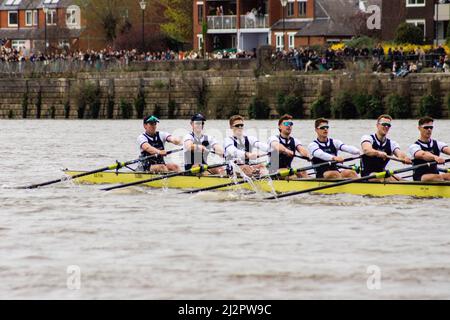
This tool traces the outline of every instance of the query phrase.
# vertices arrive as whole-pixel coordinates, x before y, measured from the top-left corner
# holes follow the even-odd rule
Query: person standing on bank
[[[144,118],[143,120],[145,132],[138,137],[137,142],[139,146],[141,154],[141,157],[147,157],[153,155],[157,155],[157,156],[141,163],[139,169],[145,171],[150,171],[156,173],[164,173],[174,171],[180,171],[180,167],[178,165],[171,163],[165,163],[164,157],[168,155],[165,149],[165,143],[168,142],[177,145],[181,145],[181,139],[173,136],[169,133],[157,130],[157,126],[160,121],[157,117],[151,115]]]
[[[292,136],[292,129],[294,124],[292,120],[294,118],[290,115],[286,114],[281,117],[278,122],[278,128],[280,133],[269,138],[268,144],[269,148],[270,163],[269,168],[270,172],[273,173],[281,169],[291,169],[292,162],[297,151],[302,157],[309,158],[309,153],[302,145],[300,141]],[[307,172],[299,172],[296,177],[303,178],[308,178]]]
[[[222,158],[224,154],[224,151],[218,142],[213,137],[203,134],[204,126],[207,119],[201,114],[195,114],[191,119],[192,132],[188,134],[184,137],[184,156],[185,170],[190,170],[192,167],[202,165],[207,165],[208,156],[211,151]],[[226,170],[222,167],[207,170],[212,174],[224,175]]]
[[[258,153],[253,151],[257,149],[267,153],[268,149],[267,144],[260,142],[256,137],[244,135],[244,118],[239,115],[234,115],[229,119],[230,128],[233,132],[232,136],[225,138],[224,143],[225,156],[227,160],[233,160],[237,159],[242,166],[239,166],[246,176],[250,176],[257,174],[267,174],[264,164],[256,164],[252,165],[249,161],[258,159]]]
[[[445,143],[432,139],[432,134],[434,127],[434,120],[430,117],[424,117],[419,120],[418,127],[420,133],[420,137],[414,144],[410,146],[409,151],[410,154],[413,158],[413,165],[415,166],[434,161],[440,164],[444,164],[445,160],[441,156],[441,152],[450,156],[450,147]],[[450,173],[439,174],[438,165],[430,165],[432,166],[420,168],[414,171],[413,177],[414,181],[450,181]]]
[[[312,157],[312,164],[314,165],[334,161],[340,163],[344,163],[344,158],[338,156],[338,151],[342,151],[354,155],[360,155],[360,150],[354,146],[346,145],[341,141],[336,139],[332,139],[328,137],[329,131],[329,121],[323,118],[315,120],[315,130],[318,138],[307,147]],[[355,171],[346,169],[340,171],[337,164],[327,165],[316,169],[316,178],[334,179],[351,178],[357,178],[358,176]]]
[[[392,126],[392,117],[388,115],[381,115],[377,120],[377,132],[372,135],[364,135],[361,140],[361,142],[363,153],[361,160],[361,170],[362,168],[361,176],[367,176],[376,173],[385,171],[386,167],[390,160],[390,157],[395,156],[406,164],[412,164],[411,159],[401,150],[399,145],[394,141],[387,138],[387,136]],[[401,179],[394,176],[381,180],[394,181],[398,181]]]

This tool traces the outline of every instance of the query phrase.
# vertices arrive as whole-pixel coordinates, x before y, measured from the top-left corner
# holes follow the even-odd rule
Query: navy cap
[[[192,115],[191,121],[193,122],[194,121],[201,121],[205,122],[206,120],[205,116],[203,114],[199,113],[197,115],[196,113],[193,117]]]
[[[153,123],[158,123],[161,121],[158,118],[152,115],[145,117],[143,121],[144,124]]]

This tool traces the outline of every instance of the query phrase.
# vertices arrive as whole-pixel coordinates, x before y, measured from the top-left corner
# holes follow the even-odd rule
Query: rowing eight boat
[[[359,182],[320,191],[318,193],[329,194],[337,194],[344,193],[357,195],[380,196],[404,196],[440,198],[450,198],[450,182],[430,182],[426,183],[418,182],[403,181],[399,182]],[[200,177],[194,176],[180,176],[144,184],[141,185],[156,188],[195,189],[205,188],[230,182],[230,179],[225,177],[211,176]],[[300,180],[274,180],[270,182],[264,181],[256,181],[254,184],[261,190],[267,192],[272,192],[283,193],[303,190],[337,182],[333,180],[302,179]],[[126,172],[110,172],[108,171],[75,179],[74,181],[78,183],[89,184],[121,184],[130,183],[147,179],[159,176],[148,173]],[[73,176],[84,172],[66,170],[65,174]],[[251,190],[253,188],[249,184],[245,184],[238,187]],[[233,187],[228,187],[220,190],[233,190]]]

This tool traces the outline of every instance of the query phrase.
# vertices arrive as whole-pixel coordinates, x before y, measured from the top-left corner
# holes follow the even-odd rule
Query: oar
[[[267,200],[272,200],[307,193],[332,188],[349,184],[368,180],[373,179],[383,179],[393,175],[402,173],[437,164],[438,163],[434,161],[402,169],[386,171],[377,173],[371,175],[356,179],[350,179],[335,183],[299,191],[281,194],[282,195],[272,196],[265,199]],[[446,162],[450,162],[450,159],[447,159]]]
[[[195,167],[189,170],[178,172],[171,173],[148,179],[134,182],[126,184],[123,184],[106,188],[101,189],[101,190],[106,191],[114,190],[142,184],[157,181],[179,176],[190,174],[194,175],[197,174],[205,172],[210,169],[222,167],[227,165],[229,163],[220,163],[222,164],[210,165],[212,166],[206,165],[202,165],[198,167]]]
[[[279,170],[275,173],[263,176],[255,180],[257,181],[269,178],[272,179],[276,178],[280,178],[289,176],[294,175],[297,173],[319,168],[323,166],[336,164],[336,161],[328,162],[310,166],[305,167],[296,169],[285,169]],[[193,194],[206,191],[210,191],[223,188],[232,186],[245,184],[250,181],[245,180],[236,182],[232,182],[205,188],[188,191],[182,192],[182,194]],[[359,159],[361,157],[354,157],[352,158],[344,159],[344,162],[347,162]]]
[[[148,160],[157,156],[158,155],[152,155],[146,157],[125,162],[120,162],[116,161],[116,163],[112,165],[98,169],[87,172],[82,173],[72,176],[58,179],[42,183],[30,185],[28,186],[18,187],[15,189],[33,189],[58,183],[60,182],[73,180],[78,178],[102,172],[109,170],[114,170],[134,164],[140,162]],[[167,153],[168,155],[174,153],[182,151],[184,149],[175,149],[177,150],[168,151]]]

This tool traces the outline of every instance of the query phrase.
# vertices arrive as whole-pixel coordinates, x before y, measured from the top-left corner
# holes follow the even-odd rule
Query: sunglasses
[[[428,130],[433,130],[434,128],[434,126],[422,126],[423,129]]]
[[[282,124],[285,126],[289,126],[289,127],[294,125],[294,123],[289,121],[290,122],[283,122]]]
[[[204,125],[204,122],[200,121],[194,121],[193,124],[199,126],[200,125]]]
[[[237,124],[232,127],[236,128],[244,128],[244,124]]]
[[[392,127],[391,123],[379,123],[380,125],[387,128],[391,128]]]
[[[318,127],[318,129],[323,130],[328,130],[329,128],[329,126],[320,126],[322,127]]]

